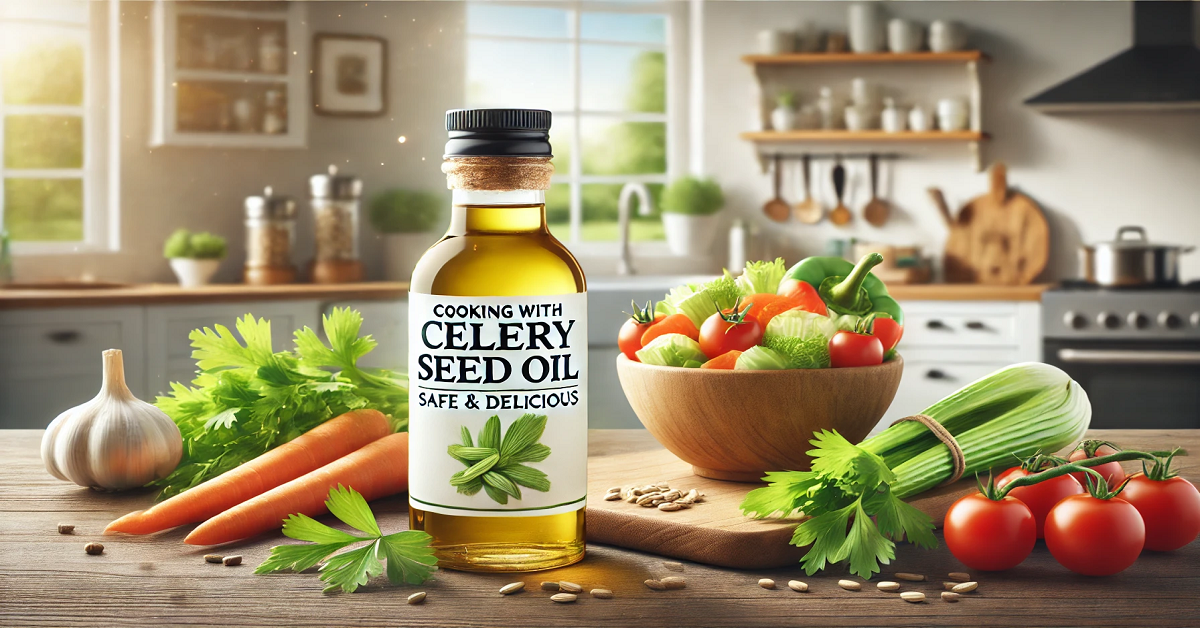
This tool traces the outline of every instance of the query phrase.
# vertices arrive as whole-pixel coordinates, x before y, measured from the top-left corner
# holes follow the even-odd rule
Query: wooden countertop
[[[145,284],[111,288],[43,289],[12,289],[0,287],[0,310],[29,308],[198,303],[295,300],[312,299],[322,300],[389,299],[403,298],[407,294],[408,284],[404,282],[363,282],[343,284],[294,284],[263,286],[240,284],[216,284],[186,289],[174,284]]]
[[[965,570],[944,547],[925,551],[903,543],[884,575],[899,571],[924,573],[934,581],[910,585],[930,596],[924,604],[909,604],[867,585],[862,592],[846,592],[835,585],[844,574],[839,569],[809,577],[799,567],[745,572],[686,563],[687,589],[661,592],[648,590],[642,581],[667,574],[659,557],[606,546],[589,545],[587,558],[577,565],[537,574],[483,574],[443,571],[422,586],[393,587],[380,577],[353,594],[323,594],[316,573],[255,576],[253,570],[284,537],[274,533],[219,549],[219,553],[244,555],[244,565],[232,568],[203,562],[206,551],[181,544],[190,526],[148,537],[100,536],[100,529],[117,516],[152,503],[149,493],[101,494],[51,478],[39,461],[40,430],[4,431],[0,441],[0,590],[0,625],[106,626],[111,625],[159,626],[172,622],[201,626],[269,625],[274,626],[602,626],[932,626],[955,625],[990,626],[1194,626],[1200,613],[1200,541],[1172,553],[1146,553],[1127,572],[1104,578],[1078,576],[1057,565],[1041,542],[1026,562],[1007,572],[974,574],[980,588],[953,605],[936,599],[942,573]],[[1144,450],[1181,446],[1200,452],[1200,430],[1107,430],[1088,435]],[[592,430],[589,453],[655,450],[658,446],[644,430]],[[614,600],[598,600],[584,595],[573,605],[556,605],[536,585],[541,580],[570,580],[589,588],[600,586],[614,590]],[[373,502],[382,529],[389,532],[407,528],[406,500],[400,496]],[[1179,470],[1193,482],[1200,477],[1200,459],[1179,458]],[[504,584],[518,580],[528,583],[525,592],[504,598],[496,592]],[[405,596],[420,589],[429,593],[424,605],[407,606]],[[798,594],[781,585],[795,578],[810,584],[809,593]],[[101,556],[85,555],[83,545],[98,540],[107,547]],[[766,576],[781,584],[774,590],[761,589],[756,582]],[[77,525],[74,535],[57,534],[59,522]]]
[[[899,301],[932,300],[959,301],[1040,301],[1042,293],[1053,286],[1049,284],[1037,284],[1022,286],[996,286],[977,284],[888,284],[889,294]]]

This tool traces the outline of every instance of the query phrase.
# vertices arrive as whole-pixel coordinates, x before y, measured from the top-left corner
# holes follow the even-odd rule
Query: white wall
[[[310,33],[324,32],[382,36],[388,39],[388,111],[383,117],[362,119],[321,117],[311,113],[311,103],[295,103],[309,111],[309,148],[285,150],[148,147],[152,95],[150,2],[124,2],[122,29],[121,251],[115,253],[17,257],[14,270],[21,281],[93,274],[96,278],[135,282],[174,281],[161,252],[162,242],[178,227],[209,230],[229,238],[230,254],[218,274],[217,281],[239,281],[244,257],[243,199],[268,185],[299,200],[296,261],[306,264],[312,255],[312,219],[307,207],[307,178],[336,162],[343,172],[363,177],[367,197],[388,186],[444,191],[444,178],[439,169],[445,140],[444,110],[462,105],[465,48],[462,43],[464,10],[462,3],[308,3]],[[377,235],[364,225],[362,250],[371,278],[378,278],[381,250]],[[396,140],[402,134],[408,139],[403,145]]]
[[[1076,276],[1078,243],[1112,239],[1118,226],[1137,223],[1146,227],[1153,240],[1200,245],[1200,112],[1049,116],[1025,107],[1021,101],[1129,46],[1131,39],[1131,5],[1121,2],[888,2],[882,7],[887,14],[927,22],[940,18],[957,19],[972,27],[971,43],[993,57],[982,69],[984,129],[993,135],[984,150],[985,160],[1003,160],[1008,164],[1010,184],[1034,197],[1049,214],[1053,234],[1050,278]],[[754,218],[768,233],[779,233],[803,254],[821,253],[827,239],[852,237],[872,241],[921,244],[931,251],[940,251],[947,231],[924,189],[940,185],[953,209],[987,189],[987,175],[973,173],[965,146],[898,145],[892,148],[911,157],[884,171],[884,191],[895,207],[892,220],[883,228],[869,227],[857,214],[867,199],[866,164],[851,162],[849,204],[857,219],[850,229],[838,229],[827,222],[814,226],[791,223],[776,231],[759,210],[770,195],[770,178],[759,170],[752,145],[737,138],[737,133],[750,129],[755,113],[753,70],[738,59],[755,49],[755,33],[766,28],[793,28],[809,19],[825,30],[845,31],[847,3],[782,2],[704,2],[704,118],[703,167],[724,185],[732,210]],[[850,79],[858,75],[891,82],[906,106],[918,101],[931,106],[938,95],[967,95],[962,67],[912,70],[905,66],[877,68],[797,69],[773,70],[771,76],[799,92],[802,103],[813,100],[818,86],[829,83],[847,97]],[[1183,257],[1183,278],[1200,278],[1200,253]],[[827,169],[820,170],[821,195],[831,207],[833,195]],[[785,181],[785,198],[798,200],[796,186]]]

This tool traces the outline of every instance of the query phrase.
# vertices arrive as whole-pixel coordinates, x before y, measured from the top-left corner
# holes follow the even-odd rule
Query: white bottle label
[[[585,506],[587,453],[587,364],[586,293],[524,297],[460,297],[409,293],[410,460],[409,465],[409,500],[414,508],[437,513],[464,516],[540,516],[575,511]]]

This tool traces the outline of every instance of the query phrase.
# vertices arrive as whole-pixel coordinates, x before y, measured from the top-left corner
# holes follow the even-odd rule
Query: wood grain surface
[[[0,431],[0,625],[9,626],[415,626],[767,626],[1196,626],[1200,615],[1200,542],[1168,554],[1147,553],[1128,571],[1105,579],[1076,576],[1057,565],[1041,543],[1019,567],[1000,574],[972,574],[981,586],[954,605],[936,599],[944,573],[965,570],[945,549],[923,550],[904,545],[884,576],[899,571],[927,574],[932,582],[906,584],[904,589],[926,592],[929,601],[911,605],[868,584],[859,592],[842,591],[835,582],[846,575],[840,568],[808,578],[797,566],[756,571],[710,568],[687,562],[680,573],[665,570],[662,557],[592,544],[583,563],[543,573],[516,575],[441,572],[421,587],[392,587],[381,577],[354,594],[323,594],[315,573],[254,576],[252,568],[266,557],[269,547],[287,541],[275,533],[222,548],[220,553],[244,555],[246,563],[236,568],[203,562],[204,551],[181,544],[187,528],[146,537],[101,537],[98,532],[115,516],[149,504],[151,494],[99,494],[55,480],[45,473],[38,458],[39,431]],[[1102,431],[1093,435],[1137,448],[1200,447],[1200,431]],[[643,430],[592,431],[591,455],[661,449]],[[613,600],[582,597],[575,604],[557,605],[535,585],[541,580],[565,580],[614,590]],[[406,503],[402,496],[373,503],[383,530],[390,532],[407,527]],[[687,589],[652,592],[641,581],[667,575],[685,576]],[[527,583],[526,592],[502,598],[497,589],[516,579]],[[92,540],[106,544],[104,555],[86,556],[82,547]],[[429,592],[424,605],[408,606],[405,597],[418,590]],[[1200,474],[1193,459],[1182,459],[1184,475],[1195,480]],[[785,588],[791,578],[809,583],[810,591],[802,594]],[[74,535],[58,535],[57,523],[76,524]],[[773,578],[779,585],[772,591],[757,586],[759,578]]]
[[[409,285],[404,282],[363,282],[338,284],[292,284],[272,285],[214,284],[187,289],[173,284],[141,284],[122,287],[58,289],[7,289],[0,286],[0,310],[29,308],[128,305],[206,303],[316,299],[330,300],[369,299],[393,299],[406,297]]]

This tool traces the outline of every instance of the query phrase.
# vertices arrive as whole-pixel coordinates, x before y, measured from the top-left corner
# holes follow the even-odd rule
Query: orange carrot
[[[659,336],[674,333],[683,334],[697,341],[699,337],[699,330],[685,314],[677,313],[666,317],[656,322],[645,331],[641,339],[643,347]]]
[[[720,369],[731,370],[735,368],[737,358],[741,355],[742,351],[735,350],[731,350],[727,352],[709,360],[700,367],[703,369]]]
[[[408,490],[408,433],[396,433],[378,440],[327,465],[231,508],[196,527],[185,539],[185,543],[195,545],[215,545],[234,541],[280,528],[286,516],[297,513],[315,517],[328,511],[325,502],[331,488],[341,485],[353,488],[369,501]]]
[[[109,524],[103,533],[149,534],[189,523],[203,521],[245,501],[321,467],[391,433],[387,417],[375,410],[365,409],[348,412],[319,425],[308,432],[206,482],[142,511],[133,512]]]
[[[742,300],[749,308],[747,316],[756,319],[765,330],[771,319],[778,314],[791,309],[804,306],[803,301],[789,296],[783,296],[767,293],[756,293],[743,298]],[[741,309],[745,310],[746,306]]]

